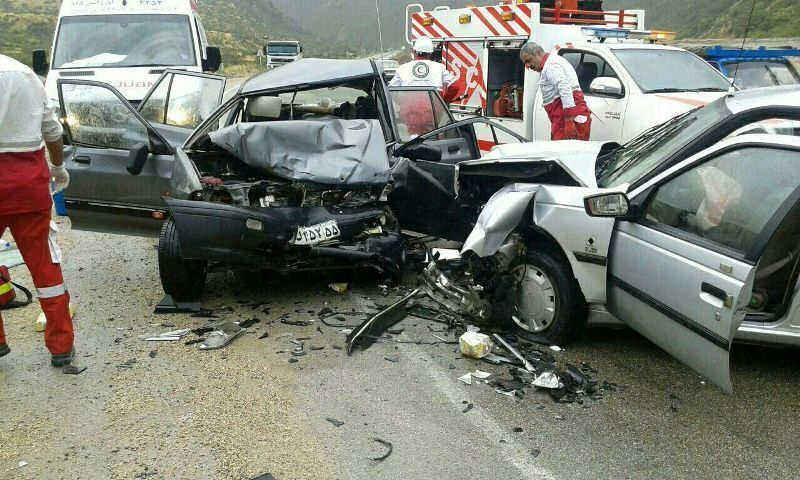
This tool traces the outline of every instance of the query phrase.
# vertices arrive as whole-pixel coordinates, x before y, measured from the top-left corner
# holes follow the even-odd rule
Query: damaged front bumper
[[[435,261],[431,261],[424,269],[420,277],[422,281],[421,288],[435,301],[455,313],[467,316],[479,321],[484,321],[489,319],[491,315],[491,305],[481,297],[484,289],[465,278],[462,286],[458,285],[440,270]]]
[[[394,276],[400,276],[405,260],[405,246],[401,233],[391,225],[394,221],[387,210],[380,206],[349,208],[307,207],[275,207],[271,208],[239,207],[212,202],[166,199],[178,232],[181,256],[186,259],[195,259],[244,265],[280,271],[292,271],[356,266],[373,266]],[[299,228],[324,224],[334,220],[339,233],[335,238],[312,245],[293,245]]]

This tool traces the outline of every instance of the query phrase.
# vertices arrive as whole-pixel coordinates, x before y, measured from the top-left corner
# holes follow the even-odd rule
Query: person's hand
[[[575,124],[574,118],[565,118],[564,137],[565,139],[570,140],[578,139],[578,135],[577,128]]]
[[[50,173],[54,183],[53,189],[53,193],[58,193],[64,190],[68,187],[70,178],[68,173],[63,165],[55,166],[50,164]]]

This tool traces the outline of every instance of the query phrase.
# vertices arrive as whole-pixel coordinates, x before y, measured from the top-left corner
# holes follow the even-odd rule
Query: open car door
[[[221,98],[225,83],[214,76],[167,71],[139,107],[153,122],[148,121],[114,88],[104,83],[81,80],[59,80],[58,85],[60,103],[65,126],[66,144],[71,147],[64,161],[72,181],[64,194],[68,213],[74,229],[153,236],[160,228],[167,209],[162,197],[172,195],[171,180],[177,148],[173,145],[181,144],[194,128],[215,109]],[[183,80],[184,76],[205,81],[193,85],[199,89],[190,94]],[[158,105],[163,105],[163,115],[158,115]]]
[[[732,392],[729,368],[729,356],[734,336],[745,315],[751,296],[756,269],[765,247],[781,223],[800,198],[800,146],[782,148],[742,140],[738,144],[716,147],[701,153],[657,177],[631,193],[631,216],[618,221],[613,235],[609,263],[608,308],[614,315],[685,364],[711,380],[726,392]],[[587,211],[591,213],[592,198],[587,198]]]

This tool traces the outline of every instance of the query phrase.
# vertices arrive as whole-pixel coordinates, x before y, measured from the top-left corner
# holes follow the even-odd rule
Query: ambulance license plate
[[[290,244],[297,245],[315,245],[319,243],[339,237],[341,233],[335,219],[318,224],[305,227],[299,227],[297,232]]]

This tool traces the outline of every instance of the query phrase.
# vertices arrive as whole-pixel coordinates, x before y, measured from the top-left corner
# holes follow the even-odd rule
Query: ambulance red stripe
[[[514,22],[517,26],[521,28],[521,32],[525,34],[529,35],[531,31],[530,25],[526,23],[520,14],[519,9],[511,6],[505,5],[507,6],[501,6],[502,9],[507,12],[514,12]]]

